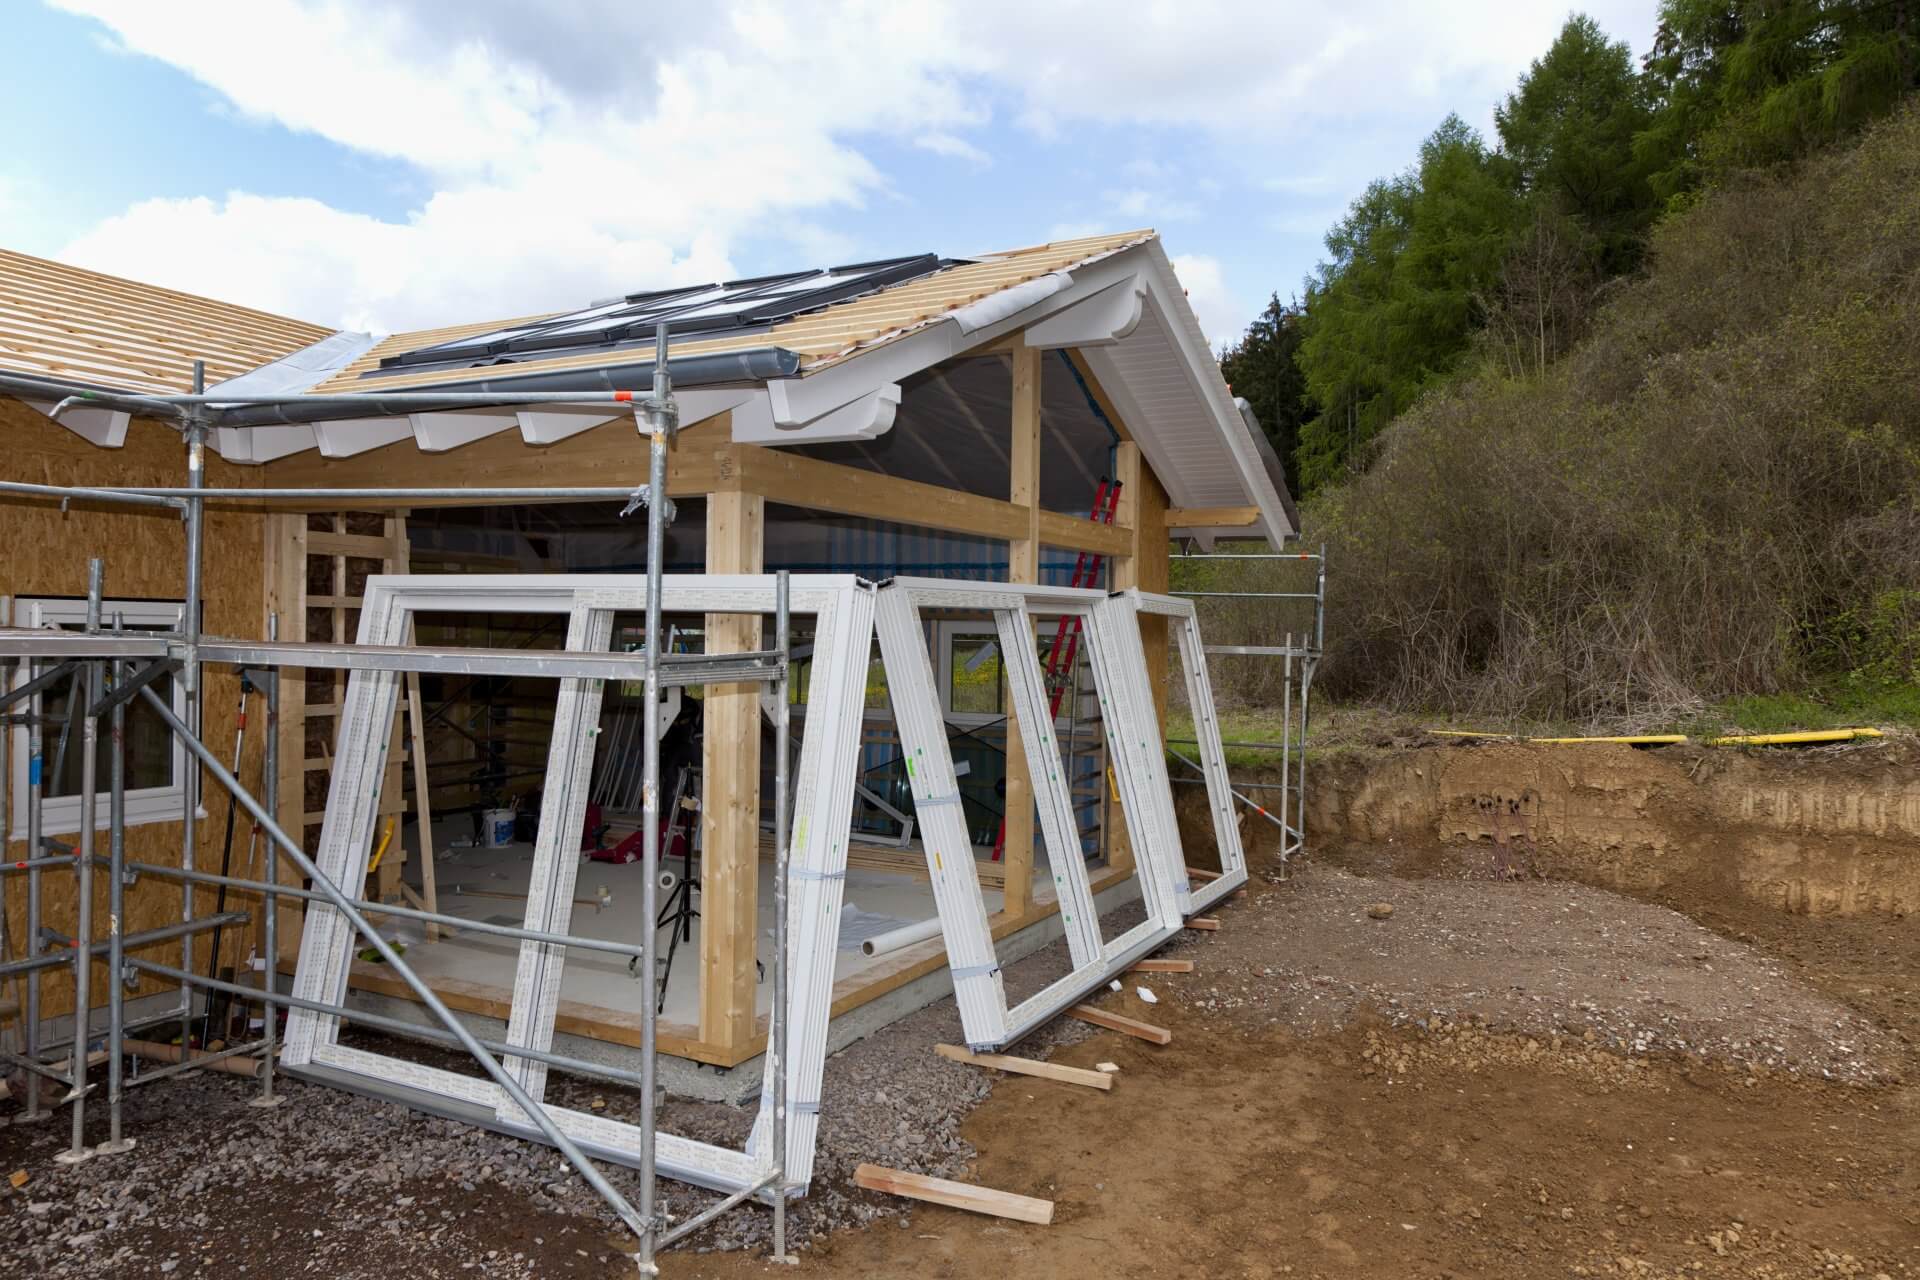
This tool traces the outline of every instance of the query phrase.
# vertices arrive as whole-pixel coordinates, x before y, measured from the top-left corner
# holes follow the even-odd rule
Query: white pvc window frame
[[[1194,603],[1189,599],[1130,590],[1122,593],[1133,600],[1138,613],[1167,617],[1179,653],[1221,866],[1221,876],[1197,889],[1188,889],[1188,914],[1203,911],[1247,882],[1248,870],[1210,680],[1209,670]]]
[[[1186,880],[1133,600],[1091,590],[899,577],[879,589],[874,626],[881,645],[965,1037],[975,1050],[1003,1047],[1044,1024],[1133,962],[1161,946],[1181,929]],[[932,665],[920,611],[927,608],[984,611],[992,615],[1024,751],[1073,970],[1017,1005],[1009,1007],[940,712],[940,680]],[[1146,919],[1110,942],[1103,939],[1073,815],[1073,801],[1036,651],[1033,618],[1080,616],[1136,860]],[[1143,761],[1159,757],[1158,776]]]
[[[186,747],[175,734],[167,734],[170,782],[165,786],[128,788],[123,796],[126,826],[181,821],[189,768]],[[76,628],[86,623],[87,601],[83,598],[17,596],[12,599],[12,625],[31,629]],[[176,601],[103,600],[101,617],[110,623],[116,614],[129,628],[179,630],[185,606]],[[9,839],[24,839],[27,833],[27,812],[30,766],[26,726],[12,728],[14,736],[11,768],[12,812],[7,816]],[[49,835],[76,833],[81,827],[82,795],[42,797],[42,834]],[[105,786],[98,793],[96,827],[105,831],[112,821]],[[172,705],[176,715],[186,716],[185,690],[180,680],[172,681]],[[34,664],[25,661],[16,666],[15,687],[35,675]],[[56,730],[47,731],[45,746],[49,764]],[[68,751],[82,750],[77,736]]]
[[[851,575],[800,575],[789,578],[790,613],[815,616],[815,646],[807,700],[810,710],[791,793],[789,1066],[786,1099],[775,1102],[769,1078],[747,1145],[740,1151],[665,1133],[656,1133],[657,1170],[665,1176],[727,1192],[742,1191],[772,1173],[771,1110],[783,1102],[788,1114],[784,1177],[804,1193],[813,1164],[864,695],[873,633],[874,588]],[[566,613],[568,650],[607,651],[615,613],[645,609],[648,585],[642,575],[386,575],[368,579],[358,638],[360,644],[403,644],[410,618],[420,612]],[[604,680],[563,679],[560,689],[524,924],[530,929],[567,933]],[[395,709],[398,672],[356,669],[350,676],[336,739],[334,763],[317,864],[350,893],[364,880]],[[493,1082],[339,1044],[339,1017],[296,1008],[289,1014],[283,1064],[291,1068],[323,1068],[381,1093],[400,1086],[455,1114],[539,1141],[533,1122]],[[550,1050],[565,959],[563,946],[522,942],[506,1042]],[[352,929],[333,907],[316,903],[309,909],[293,989],[297,997],[339,1005],[346,995],[355,941]],[[776,607],[773,575],[667,575],[663,583],[662,609],[673,612],[768,614]],[[585,1149],[624,1164],[637,1161],[644,1131],[608,1116],[548,1105],[553,1123]],[[544,1098],[547,1064],[509,1056],[504,1063],[536,1100]]]

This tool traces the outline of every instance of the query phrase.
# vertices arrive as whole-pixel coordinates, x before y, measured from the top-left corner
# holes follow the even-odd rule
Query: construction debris
[[[1054,1080],[1104,1090],[1111,1090],[1112,1078],[1100,1072],[1042,1061],[1006,1055],[973,1052],[956,1045],[940,1044],[935,1046],[935,1053],[949,1060],[1006,1072]]]
[[[863,1188],[925,1201],[971,1212],[1043,1225],[1051,1225],[1055,1205],[1050,1201],[868,1164],[862,1164],[855,1170],[855,1183]]]
[[[1074,1007],[1068,1011],[1071,1016],[1083,1021],[1160,1045],[1169,1044],[1172,1039],[1172,1031],[1121,1015],[1112,1013],[1083,1004]]]

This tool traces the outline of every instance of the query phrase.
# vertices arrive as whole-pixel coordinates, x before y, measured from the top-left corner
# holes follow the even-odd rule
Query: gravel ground
[[[1284,884],[1259,883],[1220,909],[1223,931],[1184,937],[1166,953],[1203,956],[1198,973],[1128,984],[1158,989],[1163,1008],[1243,1032],[1333,1033],[1379,1022],[1406,1027],[1420,1046],[1369,1040],[1361,1069],[1392,1079],[1430,1059],[1498,1069],[1535,1060],[1630,1078],[1648,1055],[1852,1082],[1891,1079],[1901,1058],[1888,1032],[1793,977],[1764,953],[1707,931],[1675,912],[1580,885],[1368,878],[1327,867],[1305,867]],[[274,1112],[247,1108],[253,1084],[210,1074],[136,1090],[128,1102],[126,1131],[141,1141],[134,1152],[65,1169],[50,1159],[66,1142],[64,1122],[0,1128],[0,1172],[25,1171],[24,1187],[0,1187],[0,1251],[25,1275],[597,1276],[626,1273],[621,1234],[596,1197],[547,1149],[320,1087],[286,1084],[287,1104]],[[950,999],[902,1020],[835,1056],[828,1064],[813,1188],[790,1215],[793,1245],[802,1250],[839,1228],[908,1220],[908,1205],[853,1188],[852,1166],[866,1160],[945,1177],[964,1172],[976,1156],[959,1128],[992,1087],[992,1075],[936,1057],[931,1045],[962,1039]],[[673,1132],[737,1144],[752,1113],[723,1105],[669,1102],[663,1122]],[[769,1216],[756,1209],[728,1215],[693,1247],[765,1250]],[[631,1093],[553,1077],[555,1099],[627,1118],[637,1109]],[[1016,999],[1062,970],[1065,946],[1057,944],[1008,969],[1009,996]],[[1064,1019],[1017,1050],[1037,1058],[1092,1033]],[[663,1183],[665,1210],[680,1219],[712,1201],[710,1195]],[[437,1050],[388,1044],[387,1050],[445,1062]],[[632,1195],[632,1175],[613,1168],[612,1181]],[[1385,920],[1368,914],[1380,902],[1394,908]]]
[[[17,1191],[0,1182],[0,1250],[34,1276],[289,1274],[391,1277],[391,1266],[368,1259],[405,1256],[410,1276],[602,1275],[631,1242],[596,1195],[544,1147],[334,1090],[286,1080],[283,1107],[267,1112],[246,1106],[257,1085],[212,1072],[129,1093],[123,1128],[140,1142],[133,1152],[64,1168],[50,1158],[68,1142],[64,1115],[49,1123],[0,1128],[0,1172],[23,1168],[30,1180]],[[932,1044],[965,1042],[950,998],[889,1026],[833,1056],[826,1073],[812,1190],[788,1214],[793,1248],[841,1228],[906,1216],[904,1202],[879,1200],[851,1186],[854,1166],[868,1160],[949,1178],[962,1172],[975,1153],[956,1133],[964,1117],[992,1088],[987,1073],[937,1057]],[[669,1099],[661,1123],[670,1133],[741,1146],[754,1119],[752,1109]],[[553,1074],[548,1091],[553,1102],[627,1119],[638,1113],[636,1093]],[[690,1244],[695,1249],[769,1249],[772,1218],[762,1210],[726,1214]],[[1057,976],[1068,960],[1058,942],[1007,968],[1008,995],[1015,1000]],[[458,1071],[462,1061],[431,1046],[365,1035],[353,1042]],[[661,1203],[672,1219],[690,1217],[719,1197],[665,1181]],[[1036,1057],[1090,1034],[1083,1024],[1062,1020],[1022,1043]],[[609,1179],[632,1199],[639,1187],[630,1171],[606,1165]],[[90,1143],[105,1139],[103,1105],[90,1114]],[[17,1113],[17,1104],[0,1102],[0,1123]]]
[[[1220,935],[1225,953],[1187,997],[1245,1027],[1281,1023],[1304,1033],[1339,1030],[1364,1007],[1399,1025],[1467,1021],[1545,1037],[1563,1035],[1626,1054],[1676,1053],[1849,1082],[1893,1079],[1900,1073],[1901,1047],[1887,1029],[1812,988],[1768,954],[1710,931],[1674,910],[1575,883],[1373,878],[1308,863],[1280,891],[1247,897],[1232,907],[1233,926]],[[1392,908],[1385,920],[1368,913],[1381,906]]]

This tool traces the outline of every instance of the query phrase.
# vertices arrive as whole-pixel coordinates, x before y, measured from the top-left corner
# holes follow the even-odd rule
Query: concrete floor
[[[467,823],[456,820],[437,834],[436,876],[440,909],[448,914],[495,923],[521,924],[531,869],[532,846],[515,844],[493,849],[449,847],[454,838],[467,836]],[[887,963],[888,957],[868,958],[859,949],[859,941],[871,932],[934,917],[937,913],[930,884],[913,875],[851,867],[846,877],[841,945],[836,954],[836,983]],[[452,979],[497,986],[507,998],[513,987],[519,942],[498,936],[467,934],[428,945],[419,929],[392,920],[389,932],[408,941],[407,961],[427,980]],[[571,931],[579,935],[638,944],[642,884],[639,863],[620,864],[583,860],[579,863]],[[637,984],[621,957],[577,949],[566,958],[561,999],[619,1011],[634,1008]],[[690,937],[681,940],[667,985],[663,1019],[669,1023],[697,1024],[701,920],[693,919]],[[760,866],[758,953],[763,963],[771,961],[773,925],[773,864],[764,859]],[[771,1008],[771,982],[762,982],[757,995],[760,1013]],[[1042,856],[1035,875],[1035,891],[1051,887]],[[983,894],[990,914],[1001,907],[1001,892],[990,888]],[[681,860],[672,858],[665,865],[679,872]],[[409,877],[418,880],[416,862],[409,866]]]

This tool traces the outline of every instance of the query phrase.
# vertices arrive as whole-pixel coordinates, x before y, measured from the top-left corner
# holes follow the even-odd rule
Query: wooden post
[[[1115,479],[1122,485],[1115,513],[1115,523],[1130,529],[1131,550],[1129,554],[1115,557],[1111,564],[1109,586],[1114,590],[1138,586],[1140,565],[1143,553],[1138,525],[1142,471],[1139,446],[1131,440],[1123,440],[1115,444]],[[1111,819],[1105,826],[1109,864],[1115,871],[1132,871],[1134,856],[1119,801],[1111,797],[1111,790],[1103,787],[1103,793],[1110,797],[1105,811]]]
[[[1012,352],[1012,425],[1010,449],[1010,502],[1026,510],[1025,537],[1009,539],[1009,582],[1038,583],[1040,550],[1039,527],[1041,352],[1021,345]],[[1005,690],[1002,698],[1009,711],[1006,723],[1005,814],[1003,913],[1015,919],[1026,916],[1032,904],[1035,811],[1032,788],[1010,690]]]
[[[702,814],[700,1039],[737,1050],[753,1039],[755,1024],[759,857],[760,685],[746,683],[706,686],[702,767]],[[735,488],[708,494],[706,568],[709,573],[759,573],[764,567],[764,498]],[[760,619],[731,614],[708,614],[705,620],[705,651],[711,654],[759,649]],[[661,778],[662,791],[670,791],[672,779]]]

